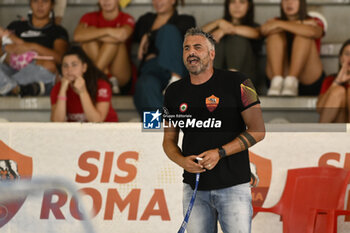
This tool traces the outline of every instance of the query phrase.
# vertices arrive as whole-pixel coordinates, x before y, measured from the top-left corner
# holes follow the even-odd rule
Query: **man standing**
[[[252,208],[251,204],[250,175],[248,148],[264,138],[265,134],[265,129],[258,97],[250,80],[241,73],[214,69],[213,62],[215,55],[215,42],[211,35],[204,32],[197,28],[191,28],[186,32],[183,48],[183,61],[191,76],[178,81],[169,86],[166,92],[164,106],[165,117],[163,147],[165,152],[169,158],[184,169],[183,178],[184,185],[183,202],[184,214],[190,201],[194,186],[196,173],[201,173],[197,196],[187,228],[188,233],[216,233],[218,220],[224,233],[250,233],[251,226]],[[182,145],[182,150],[177,146],[180,128],[184,134]],[[197,163],[197,157],[202,158]]]

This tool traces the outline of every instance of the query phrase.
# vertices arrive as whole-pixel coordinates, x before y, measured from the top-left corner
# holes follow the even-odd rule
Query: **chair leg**
[[[331,232],[336,233],[337,231],[337,216],[336,218],[334,210],[332,210],[328,212],[327,225],[327,231],[325,232],[333,233]]]
[[[308,223],[306,231],[306,233],[314,233],[315,231],[316,223],[317,215],[317,211],[315,209],[311,209],[310,212],[309,216],[308,217]]]
[[[337,224],[338,216],[342,215],[349,216],[350,216],[350,211],[346,210],[334,210],[333,212],[332,210],[333,216],[332,224],[333,229],[332,231],[333,233],[337,233]]]

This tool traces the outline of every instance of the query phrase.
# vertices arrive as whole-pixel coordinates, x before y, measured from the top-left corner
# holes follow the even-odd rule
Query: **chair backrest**
[[[314,208],[327,209],[331,208],[336,209],[344,209],[344,201],[347,188],[350,178],[350,172],[342,168],[328,167],[311,167],[307,168],[301,168],[288,170],[287,179],[285,187],[281,198],[276,207],[279,208],[283,216],[283,233],[301,233],[306,232],[306,229],[310,208]],[[325,216],[317,217],[316,233],[325,232],[326,227],[324,227],[326,222]]]

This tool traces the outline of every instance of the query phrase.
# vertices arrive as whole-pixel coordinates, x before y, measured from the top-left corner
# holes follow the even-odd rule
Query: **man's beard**
[[[187,58],[187,61],[185,65],[190,74],[197,75],[199,74],[205,70],[206,70],[209,65],[209,62],[205,64],[201,61],[204,61],[202,60],[198,57],[196,56],[192,56],[195,57],[198,59],[198,65],[194,66],[193,65],[193,69],[190,67],[192,67],[190,63]],[[191,57],[190,55],[189,59]]]

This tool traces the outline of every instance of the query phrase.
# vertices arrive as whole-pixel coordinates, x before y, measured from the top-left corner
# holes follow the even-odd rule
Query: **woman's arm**
[[[85,115],[89,123],[90,122],[104,122],[104,121],[107,116],[109,109],[109,102],[98,102],[95,107],[88,92],[87,91],[79,94],[79,95]]]
[[[133,28],[131,26],[127,25],[121,26],[123,27],[115,28],[110,27],[98,28],[94,27],[85,25],[86,24],[79,24],[74,33],[74,41],[81,42],[85,42],[93,40],[99,40],[105,42],[115,43],[124,42],[128,39],[129,39],[133,32]]]
[[[283,31],[277,27],[277,20],[275,19],[271,19],[267,21],[262,25],[261,24],[260,31],[263,36],[267,36],[272,34],[275,33]]]
[[[61,81],[61,86],[59,91],[58,94],[56,103],[51,107],[51,121],[54,122],[65,122],[66,120],[66,110],[67,98],[66,94],[70,81],[66,78],[63,77]]]
[[[214,36],[215,37],[219,40],[220,39],[225,35],[237,35],[248,38],[252,39],[256,39],[260,38],[260,33],[259,29],[250,26],[242,25],[235,25],[223,19],[218,19],[204,26],[203,29],[206,32],[212,32]]]
[[[124,25],[124,26],[117,28],[108,28],[108,35],[113,39],[115,43],[124,42],[129,39],[133,32],[133,28],[132,27],[128,25]]]
[[[54,43],[54,45],[53,49],[48,48],[37,43],[33,42],[24,42],[20,44],[13,43],[6,46],[6,52],[11,53],[19,54],[30,51],[34,51],[43,56],[48,56],[52,57],[56,64],[60,64],[63,53],[67,50],[68,46],[68,42],[62,39],[56,39]]]
[[[252,26],[240,25],[236,25],[238,26],[233,25],[233,28],[231,34],[234,34],[251,39],[259,39],[261,37],[260,30],[258,28],[250,27]]]
[[[261,28],[264,35],[268,35],[272,33],[277,30],[282,30],[287,31],[294,34],[302,36],[316,39],[322,37],[323,33],[323,31],[322,27],[317,24],[313,19],[307,20],[303,22],[299,21],[287,21],[275,19],[272,19],[265,23]]]
[[[106,27],[104,28],[97,28],[92,26],[88,26],[88,25],[84,23],[80,23],[74,31],[73,40],[77,42],[85,42],[98,39],[105,36],[109,36],[108,30],[110,29]]]
[[[223,19],[219,19],[215,20],[211,22],[210,22],[202,27],[202,29],[204,32],[211,33],[216,29],[219,28],[219,24],[220,20],[221,20]]]
[[[109,109],[109,102],[100,102],[96,103],[96,106],[94,105],[90,96],[86,88],[85,81],[83,77],[77,77],[74,82],[73,86],[75,90],[78,94],[84,111],[84,113],[89,123],[90,122],[103,122],[105,119],[108,113]]]
[[[147,53],[148,48],[149,44],[148,35],[146,34],[144,34],[139,45],[138,49],[137,58],[141,61],[146,53]]]
[[[284,30],[288,31],[294,34],[302,36],[316,39],[322,37],[323,33],[323,31],[322,27],[316,24],[312,24],[312,22],[316,22],[312,19],[308,20],[303,21],[305,22],[295,21],[283,21],[279,22],[279,27]]]

